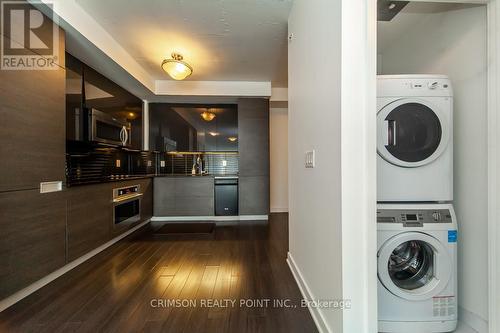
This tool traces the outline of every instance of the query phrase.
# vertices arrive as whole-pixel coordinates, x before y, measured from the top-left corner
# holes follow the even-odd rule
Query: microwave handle
[[[127,145],[129,136],[127,128],[124,125],[122,128],[123,137],[122,140],[123,145],[125,146]]]

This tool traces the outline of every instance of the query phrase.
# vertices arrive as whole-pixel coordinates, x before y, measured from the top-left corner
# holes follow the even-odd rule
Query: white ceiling
[[[167,80],[171,79],[162,71],[160,64],[164,58],[169,58],[173,51],[181,53],[186,61],[194,67],[193,75],[187,80],[200,81],[272,81],[274,86],[281,87],[287,86],[287,21],[293,0],[150,0],[134,1],[112,0],[77,0],[78,5],[90,15],[156,80]]]

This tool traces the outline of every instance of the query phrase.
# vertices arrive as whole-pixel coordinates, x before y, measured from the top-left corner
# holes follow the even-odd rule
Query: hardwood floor
[[[121,241],[0,314],[0,332],[188,332],[318,332],[307,308],[300,307],[301,295],[285,260],[288,247],[288,223],[286,214],[272,214],[269,223],[259,222],[241,222],[225,226],[217,226],[212,238],[184,235],[163,237],[148,230],[132,238]],[[288,308],[275,306],[275,300],[286,301]],[[210,307],[208,301],[219,302]],[[262,306],[252,306],[260,300]]]

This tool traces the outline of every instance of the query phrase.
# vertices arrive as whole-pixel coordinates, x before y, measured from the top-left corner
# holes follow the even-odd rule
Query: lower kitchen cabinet
[[[184,177],[157,177],[154,181],[154,216],[214,216],[214,178],[208,176],[204,177],[196,176],[188,176]]]
[[[66,202],[64,192],[59,192],[40,194],[38,190],[26,190],[0,193],[0,228],[2,232],[0,239],[0,299],[10,295],[63,266],[66,261]]]
[[[68,262],[76,259],[100,246],[130,229],[131,228],[151,218],[152,214],[152,179],[140,179],[136,180],[90,185],[79,186],[68,189],[68,241]],[[140,221],[127,225],[115,227],[113,219],[113,188],[140,185],[140,190],[143,194],[141,202],[141,217]]]
[[[112,193],[111,187],[109,183],[103,184],[89,185],[73,187],[68,189],[68,261],[72,261],[112,239],[112,220],[113,216]]]
[[[240,215],[268,215],[270,210],[270,201],[269,176],[251,176],[245,177],[239,176],[239,211]]]

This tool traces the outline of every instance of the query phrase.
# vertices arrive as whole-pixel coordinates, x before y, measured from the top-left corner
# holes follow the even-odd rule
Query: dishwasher
[[[238,216],[238,177],[215,177],[214,183],[215,191],[215,216]]]

